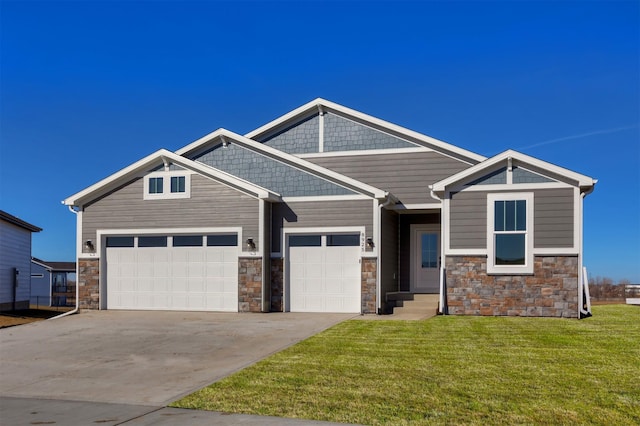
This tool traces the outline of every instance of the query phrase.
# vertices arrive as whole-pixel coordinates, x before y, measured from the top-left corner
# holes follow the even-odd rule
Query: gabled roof
[[[273,200],[280,200],[280,195],[252,183],[243,180],[229,174],[206,165],[186,158],[164,149],[160,149],[138,161],[62,201],[63,204],[70,206],[80,206],[101,196],[136,177],[144,174],[154,167],[163,164],[174,164],[195,172],[225,185],[257,198]]]
[[[511,161],[513,166],[523,166],[537,172],[578,187],[584,192],[589,193],[597,182],[597,180],[592,178],[552,164],[513,150],[507,150],[471,167],[438,182],[430,186],[433,192],[440,193],[451,187],[468,179],[479,177],[483,171],[494,168],[499,165]]]
[[[32,263],[37,264],[51,271],[64,272],[75,272],[76,268],[76,262],[66,262],[48,261],[44,261],[35,257],[31,258]]]
[[[320,111],[328,111],[393,135],[417,144],[451,156],[472,164],[484,161],[486,157],[422,134],[391,123],[357,111],[321,98],[318,98],[246,134],[246,138],[257,139],[266,134],[273,133],[292,125],[297,121]]]
[[[38,232],[42,231],[42,228],[35,226],[4,211],[0,210],[0,218],[8,222],[23,228],[29,231],[34,232]]]
[[[219,129],[176,151],[176,154],[183,156],[192,156],[205,151],[216,145],[227,143],[232,141],[236,144],[261,154],[267,157],[349,189],[376,199],[386,199],[389,194],[381,189],[377,188],[315,164],[290,154],[286,153],[225,129]]]

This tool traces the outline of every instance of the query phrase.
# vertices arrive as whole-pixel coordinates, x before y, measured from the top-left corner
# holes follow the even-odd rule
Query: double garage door
[[[238,241],[237,234],[210,235],[115,236],[106,238],[106,253],[107,309],[183,310],[206,311],[238,311]]]
[[[356,313],[361,312],[361,234],[315,234],[311,235],[288,235],[288,282],[289,304],[288,309],[292,312],[333,312]]]

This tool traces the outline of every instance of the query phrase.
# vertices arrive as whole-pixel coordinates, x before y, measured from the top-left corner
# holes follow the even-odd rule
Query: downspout
[[[78,257],[76,254],[76,305],[74,309],[68,312],[49,318],[49,320],[53,320],[77,313],[79,312],[79,266]],[[78,212],[72,206],[68,206],[69,210],[76,215],[76,221]],[[75,237],[78,238],[78,236]]]
[[[444,284],[445,278],[444,269],[442,265],[442,258],[444,255],[444,238],[443,238],[445,230],[443,225],[444,221],[443,222],[444,212],[441,206],[440,236],[440,241],[441,249],[440,247],[439,272],[439,284],[440,288],[439,295],[439,303],[438,314],[446,314],[445,301],[445,291]],[[438,197],[433,190],[430,184],[430,196],[434,199],[440,202],[443,207],[443,200]]]
[[[396,200],[389,192],[385,192],[386,199],[383,203],[378,205],[378,229],[376,230],[377,236],[378,263],[379,267],[376,268],[377,296],[377,313],[379,314],[382,307],[381,295],[382,291],[381,275],[382,259],[381,247],[382,233],[382,225],[381,221],[382,217],[382,209],[392,204]]]
[[[584,206],[583,208],[584,199],[588,192],[581,192],[580,206],[579,207],[580,211],[579,215],[580,219],[579,242],[578,265],[578,302],[579,314],[578,318],[580,319],[591,316],[590,309],[584,309],[585,297],[585,285],[589,286],[587,281],[585,284],[586,274],[584,273],[583,260],[583,226],[584,220],[583,216]],[[587,302],[590,307],[590,301],[587,301]]]

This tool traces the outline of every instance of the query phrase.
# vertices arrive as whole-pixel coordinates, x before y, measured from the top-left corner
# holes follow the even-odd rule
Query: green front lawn
[[[640,307],[624,305],[609,305],[593,307],[594,317],[582,320],[504,317],[476,317],[442,316],[419,322],[391,321],[347,321],[172,404],[177,407],[366,424],[604,424],[609,425],[640,424]]]

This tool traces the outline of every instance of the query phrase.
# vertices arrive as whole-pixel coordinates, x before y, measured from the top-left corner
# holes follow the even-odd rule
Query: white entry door
[[[287,243],[288,247],[287,266],[288,273],[287,286],[287,295],[285,309],[292,312],[330,312],[359,313],[361,309],[361,268],[360,259],[361,255],[360,234],[316,234],[314,235],[289,235]]]
[[[159,310],[210,311],[238,311],[238,251],[236,235],[190,235],[186,236],[143,236],[107,237],[106,258],[106,309]]]
[[[416,293],[439,293],[440,232],[440,225],[411,225],[411,292]]]

